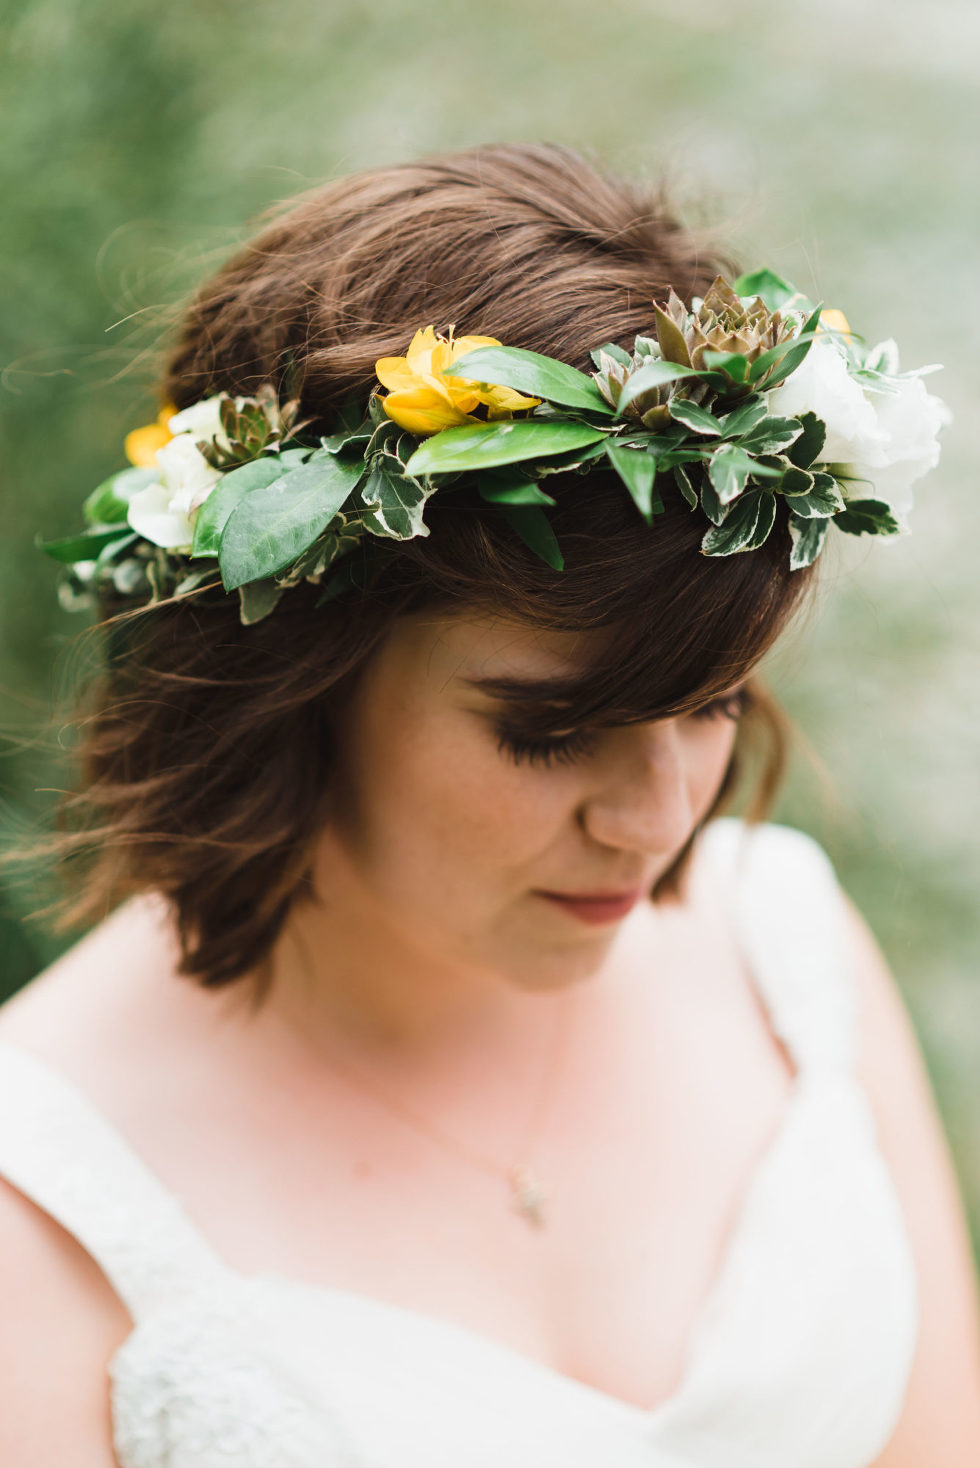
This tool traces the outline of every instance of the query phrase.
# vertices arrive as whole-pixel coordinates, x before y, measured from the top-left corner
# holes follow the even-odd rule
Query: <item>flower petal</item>
[[[418,375],[425,375],[431,372],[431,353],[436,344],[436,334],[432,325],[416,332],[406,354],[406,359],[410,370]]]
[[[461,411],[450,401],[429,389],[423,388],[390,393],[381,400],[387,417],[417,436],[426,436],[450,427],[473,421],[466,413]]]
[[[471,351],[483,347],[503,345],[496,339],[486,336],[471,335],[460,338],[453,342],[451,359],[453,363],[459,358]]]
[[[227,395],[221,392],[209,398],[195,403],[180,412],[176,412],[169,418],[168,427],[172,435],[190,434],[193,436],[193,441],[204,440],[224,439],[223,428],[220,415],[222,402]]]
[[[416,374],[411,370],[405,357],[388,357],[376,360],[375,371],[379,381],[387,388],[393,391],[409,388],[417,382]]]
[[[162,483],[145,487],[132,496],[127,505],[127,521],[133,529],[153,544],[166,548],[190,548],[193,541],[193,528],[186,514],[172,508],[172,496]]]
[[[136,429],[127,434],[124,441],[124,451],[131,464],[139,468],[155,467],[157,451],[167,444],[172,436],[167,427],[158,422],[154,422]]]
[[[853,336],[852,330],[846,317],[843,312],[835,308],[825,308],[821,312],[817,328],[818,335],[826,331],[834,331]]]

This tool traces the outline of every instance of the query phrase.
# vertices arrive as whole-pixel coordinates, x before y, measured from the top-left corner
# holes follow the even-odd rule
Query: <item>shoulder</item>
[[[879,1146],[889,1168],[902,1209],[915,1262],[920,1306],[918,1341],[905,1405],[896,1434],[875,1468],[922,1468],[934,1464],[949,1468],[967,1468],[980,1460],[980,1297],[965,1214],[955,1170],[916,1034],[898,987],[870,927],[848,896],[841,892],[842,918],[858,1006],[858,1075],[874,1113]]]
[[[96,1263],[75,1240],[51,1218],[0,1178],[0,1296],[3,1300],[3,1318],[0,1327],[0,1379],[4,1384],[4,1410],[0,1417],[0,1461],[56,1468],[69,1461],[76,1468],[112,1468],[114,1462],[108,1392],[108,1362],[132,1329],[130,1318]]]
[[[0,1156],[0,1297],[4,1301],[0,1329],[0,1378],[6,1387],[5,1410],[0,1416],[0,1461],[52,1468],[69,1461],[76,1468],[114,1468],[108,1373],[109,1361],[133,1328],[130,1316],[97,1263],[75,1237],[3,1177]],[[131,1063],[129,1044],[153,986],[151,970],[163,977],[167,948],[156,903],[137,899],[120,907],[0,1008],[0,1039],[32,1053],[84,1087],[98,1074],[111,1086],[113,1073]],[[58,1411],[51,1412],[52,1384],[56,1382]]]
[[[91,1081],[98,1092],[111,1078],[117,1064],[131,1074],[138,1056],[151,1060],[167,1046],[186,1046],[195,1034],[201,1039],[214,1006],[200,986],[178,975],[179,948],[165,902],[154,894],[144,894],[124,902],[0,1007],[0,1039],[24,1047],[80,1085]]]
[[[750,871],[765,869],[767,874],[791,880],[802,870],[817,877],[829,886],[837,887],[836,875],[831,861],[823,847],[812,836],[797,828],[773,822],[750,822],[736,817],[723,817],[710,822],[701,834],[701,842],[725,864],[730,875],[736,879]]]
[[[745,881],[753,892],[753,920],[797,943],[823,949],[830,923],[833,944],[841,959],[836,974],[813,971],[821,986],[835,991],[854,1034],[853,1064],[874,1116],[878,1145],[888,1167],[904,1217],[916,1269],[919,1303],[918,1340],[903,1412],[892,1441],[873,1468],[970,1468],[980,1460],[980,1297],[965,1212],[952,1159],[920,1046],[900,989],[866,920],[842,887],[829,856],[818,842],[801,830],[773,823],[750,824],[729,818],[710,824],[704,834],[724,861],[731,881]]]

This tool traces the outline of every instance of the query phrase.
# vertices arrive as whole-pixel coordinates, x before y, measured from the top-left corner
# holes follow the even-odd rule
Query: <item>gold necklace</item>
[[[506,1165],[448,1133],[413,1108],[392,1099],[347,1061],[339,1061],[334,1054],[329,1062],[341,1077],[418,1131],[470,1165],[507,1181],[512,1208],[531,1226],[541,1229],[546,1221],[544,1206],[550,1196],[529,1163],[533,1148],[545,1128],[554,1100],[554,1090],[567,1047],[572,1005],[565,1003],[558,1016],[550,1055],[519,1155],[526,1160]],[[308,952],[298,933],[295,937],[309,968]]]

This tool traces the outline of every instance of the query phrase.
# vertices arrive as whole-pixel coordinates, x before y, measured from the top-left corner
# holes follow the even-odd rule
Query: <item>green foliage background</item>
[[[777,816],[821,838],[882,943],[909,1003],[930,1067],[977,1235],[980,1231],[980,1015],[974,973],[980,928],[975,764],[980,711],[974,595],[978,516],[970,427],[980,372],[975,340],[980,291],[973,256],[980,225],[976,162],[980,16],[971,0],[864,0],[640,0],[411,4],[391,0],[331,4],[108,0],[96,7],[74,0],[5,1],[0,42],[6,142],[0,161],[4,317],[0,681],[0,837],[20,839],[44,819],[65,779],[71,731],[52,749],[22,747],[72,675],[72,644],[81,624],[54,601],[55,566],[32,548],[36,531],[50,538],[76,527],[82,497],[120,463],[124,431],[151,416],[154,350],[169,307],[246,235],[258,210],[320,180],[363,166],[495,139],[555,139],[589,147],[626,173],[669,177],[689,219],[720,223],[745,267],[767,262],[814,298],[840,307],[870,340],[895,335],[906,367],[941,359],[947,370],[928,384],[954,407],[941,469],[918,486],[914,536],[885,546],[832,537],[818,610],[774,655],[769,672],[818,763],[799,757]],[[66,946],[25,921],[32,894],[11,882],[0,893],[0,984],[9,993]]]

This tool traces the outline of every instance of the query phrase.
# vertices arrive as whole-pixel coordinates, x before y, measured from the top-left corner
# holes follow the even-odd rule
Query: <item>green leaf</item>
[[[205,584],[216,586],[220,584],[220,579],[214,577],[215,566],[194,571],[180,578],[176,583],[174,589],[174,596],[186,595]]]
[[[251,625],[262,619],[272,611],[280,599],[285,589],[272,578],[263,579],[243,584],[238,588],[240,605],[240,622],[244,625]]]
[[[377,461],[359,490],[359,498],[366,511],[362,518],[366,530],[381,537],[402,540],[429,533],[422,519],[425,502],[436,491],[434,486],[424,487],[415,480],[390,469]]]
[[[772,527],[775,511],[775,497],[766,491],[749,491],[734,504],[725,519],[724,523],[709,530],[702,541],[701,549],[704,554],[717,556],[728,555],[754,549],[766,539]]]
[[[719,503],[724,506],[739,496],[744,489],[754,465],[752,459],[736,445],[723,442],[708,461],[708,477],[717,495]]]
[[[707,436],[721,436],[720,420],[704,408],[685,399],[675,398],[669,402],[670,416],[696,433]]]
[[[799,292],[789,283],[769,268],[763,267],[752,272],[744,273],[733,282],[735,293],[741,297],[760,297],[767,308],[774,312],[787,305]]]
[[[131,530],[127,523],[125,530],[130,530],[130,534],[124,533],[117,539],[111,541],[101,549],[96,557],[96,567],[100,568],[111,565],[122,558],[124,553],[143,538],[137,533]]]
[[[721,502],[715,489],[706,475],[701,484],[700,500],[702,509],[715,526],[721,525],[725,519],[729,508]]]
[[[90,493],[83,503],[82,510],[87,522],[98,526],[127,521],[129,499],[138,491],[161,480],[161,472],[153,468],[131,467],[113,474]]]
[[[78,535],[46,542],[39,539],[34,540],[36,547],[58,562],[67,564],[96,558],[103,548],[133,535],[130,528],[126,525],[112,527],[107,529],[84,532]]]
[[[518,473],[504,471],[500,472],[489,471],[479,476],[476,482],[478,493],[487,503],[502,504],[555,504],[554,498],[541,490],[537,484]]]
[[[231,513],[245,495],[255,490],[267,487],[283,476],[283,464],[278,456],[266,456],[247,463],[222,476],[200,509],[195,521],[191,557],[218,555],[221,534]]]
[[[810,471],[813,473],[814,491],[824,496],[831,496],[838,505],[839,509],[846,508],[846,503],[838,481],[834,475],[827,472],[817,471]]]
[[[759,455],[778,453],[798,439],[804,430],[799,419],[768,416],[761,419],[750,432],[742,438],[741,445],[746,451]]]
[[[471,471],[560,454],[598,442],[606,437],[605,431],[580,423],[561,421],[508,420],[483,424],[466,425],[446,429],[425,439],[409,460],[406,469],[415,476]]]
[[[224,526],[218,554],[224,588],[229,591],[245,583],[273,575],[293,562],[327,526],[354,488],[353,468],[362,469],[361,465],[345,467],[342,460],[334,459],[313,466],[307,465],[281,476],[274,483],[248,492],[232,510]]]
[[[841,530],[851,534],[867,534],[888,535],[901,533],[902,528],[895,517],[891,508],[887,503],[873,499],[847,501],[846,510],[837,515],[834,522]]]
[[[735,438],[750,431],[756,424],[766,417],[767,409],[765,399],[760,395],[754,394],[747,398],[736,408],[718,420],[725,438]]]
[[[616,410],[616,416],[620,417],[632,401],[646,392],[686,377],[696,377],[700,376],[693,368],[657,359],[646,364],[638,369],[629,377],[624,386]]]
[[[769,368],[779,364],[775,371],[766,377],[765,386],[767,391],[771,390],[797,369],[805,358],[816,335],[822,304],[817,306],[805,323],[801,331],[786,343],[782,343],[762,354],[753,362],[749,374],[749,380],[754,383],[767,373]]]
[[[663,358],[668,361],[689,366],[693,366],[687,344],[683,332],[672,319],[661,307],[654,303],[654,310],[657,339]]]
[[[760,500],[759,515],[755,531],[743,549],[752,550],[759,548],[767,539],[775,522],[777,504],[775,494],[765,489],[759,492],[761,496]]]
[[[629,353],[617,344],[612,342],[608,342],[592,350],[590,354],[592,360],[597,369],[601,370],[601,356],[605,355],[611,357],[620,365],[628,368],[632,366],[632,359]]]
[[[593,460],[603,454],[609,435],[604,434],[602,439],[595,443],[546,460],[535,462],[534,471],[539,477],[554,473],[574,471],[586,473],[586,466]]]
[[[606,446],[606,453],[614,468],[626,486],[641,514],[648,524],[652,522],[652,495],[657,466],[654,456],[641,449],[631,448],[609,442]]]
[[[589,410],[610,417],[612,410],[590,377],[567,364],[538,353],[514,347],[482,347],[466,354],[444,371],[443,375],[462,378],[494,385],[503,385],[563,406]]]
[[[804,519],[827,518],[832,517],[847,507],[834,478],[829,475],[813,475],[813,487],[807,494],[790,496],[787,501],[790,511]]]
[[[811,564],[819,554],[823,546],[830,521],[829,519],[802,519],[791,513],[789,517],[789,528],[791,540],[790,570],[801,569]]]
[[[799,421],[802,425],[802,432],[788,449],[788,456],[793,463],[799,467],[807,469],[819,458],[825,444],[826,428],[825,423],[810,411],[799,414]]]
[[[557,540],[544,510],[536,506],[519,506],[499,505],[498,510],[505,517],[521,540],[537,555],[555,570],[563,570],[564,562]]]
[[[337,414],[337,421],[340,425],[337,436],[360,434],[363,428],[364,409],[361,399],[357,396],[351,396],[342,404]]]
[[[678,489],[687,503],[692,509],[696,509],[698,505],[698,495],[691,481],[689,474],[682,464],[674,464],[672,472]]]
[[[870,372],[882,374],[886,376],[896,376],[899,372],[899,361],[897,345],[892,338],[878,344],[867,352],[864,362],[864,368]]]
[[[749,367],[748,359],[741,353],[722,352],[706,349],[702,355],[705,366],[715,371],[723,372],[736,383],[741,384],[746,381]]]
[[[791,465],[787,469],[779,486],[780,492],[787,496],[795,497],[808,495],[814,486],[814,477],[810,472]]]
[[[370,441],[374,430],[368,425],[355,433],[347,432],[339,432],[329,435],[320,437],[320,448],[316,451],[321,457],[324,453],[337,454],[350,450],[358,449]]]

